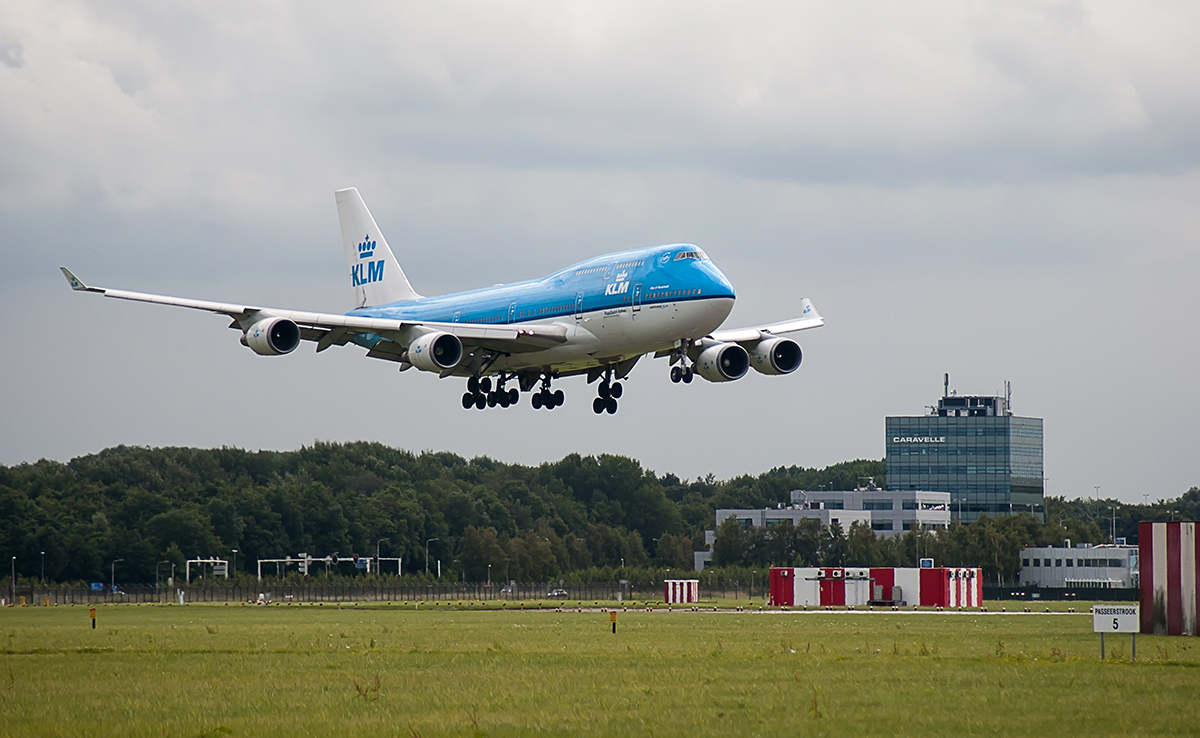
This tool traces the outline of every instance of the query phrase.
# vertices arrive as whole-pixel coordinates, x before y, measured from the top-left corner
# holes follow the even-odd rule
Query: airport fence
[[[386,584],[318,583],[299,584],[259,582],[254,584],[194,581],[189,584],[120,584],[97,589],[84,585],[19,585],[15,591],[7,590],[0,597],[7,604],[42,606],[66,605],[178,603],[196,603],[282,602],[325,603],[443,601],[554,601],[615,601],[660,600],[664,596],[662,583],[625,584],[615,583],[560,584],[556,582],[523,583]],[[755,591],[733,584],[706,588],[701,586],[701,599],[753,599],[765,596],[764,584]]]

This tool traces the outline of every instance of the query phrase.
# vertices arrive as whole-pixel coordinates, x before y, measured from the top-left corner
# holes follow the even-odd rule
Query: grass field
[[[537,733],[585,735],[809,735],[994,733],[1020,735],[1195,734],[1200,727],[1200,640],[1139,636],[1137,662],[1129,661],[1129,637],[1110,637],[1110,662],[1102,662],[1089,614],[1052,613],[1007,614],[815,612],[797,613],[641,611],[620,612],[614,636],[606,612],[477,611],[396,604],[392,606],[101,606],[95,631],[84,607],[0,608],[0,731],[3,735],[258,736],[499,736]]]

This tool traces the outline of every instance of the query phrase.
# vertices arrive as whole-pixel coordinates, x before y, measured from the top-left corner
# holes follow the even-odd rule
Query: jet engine
[[[772,338],[758,342],[750,353],[750,365],[757,371],[763,374],[772,375],[788,374],[795,371],[802,363],[802,349],[795,341],[785,338]]]
[[[430,332],[419,337],[410,343],[407,352],[407,361],[420,370],[440,373],[458,366],[464,355],[463,347],[459,338],[451,334],[442,332]]]
[[[301,339],[300,330],[295,322],[285,318],[275,317],[261,320],[251,325],[242,336],[241,342],[253,350],[256,354],[267,356],[282,355],[290,353],[298,347]]]
[[[700,353],[695,363],[696,371],[705,379],[712,382],[722,382],[740,379],[747,373],[750,363],[749,355],[746,350],[736,343],[721,343],[710,346]]]

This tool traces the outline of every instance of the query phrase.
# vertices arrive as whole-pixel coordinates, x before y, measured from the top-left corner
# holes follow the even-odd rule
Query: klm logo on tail
[[[351,271],[352,285],[355,287],[384,280],[384,260],[377,260],[364,263],[359,263],[353,266]],[[376,242],[365,235],[364,241],[357,246],[360,260],[370,259],[373,255],[376,247]]]

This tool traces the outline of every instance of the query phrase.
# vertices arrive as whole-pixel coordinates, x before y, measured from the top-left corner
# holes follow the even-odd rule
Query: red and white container
[[[699,602],[699,579],[669,579],[664,581],[664,603],[669,604],[683,604]]]

